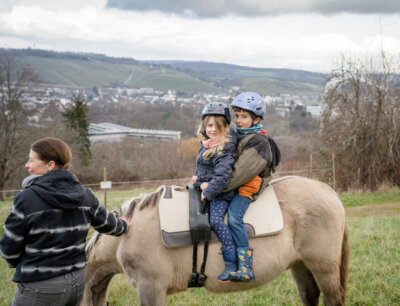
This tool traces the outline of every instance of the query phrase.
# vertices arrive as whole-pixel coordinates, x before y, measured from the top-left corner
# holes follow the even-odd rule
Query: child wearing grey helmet
[[[225,269],[222,274],[218,276],[217,280],[221,283],[226,283],[230,282],[229,278],[230,272],[235,272],[237,269],[237,262],[234,242],[229,227],[224,223],[224,219],[228,206],[234,195],[234,191],[223,192],[230,179],[232,168],[236,158],[236,152],[237,138],[234,130],[230,128],[230,116],[229,109],[225,104],[218,102],[212,102],[205,107],[202,113],[202,122],[200,125],[197,136],[201,142],[201,146],[196,161],[196,175],[192,177],[192,182],[193,186],[202,190],[201,200],[210,200],[210,223],[222,245],[221,249],[225,265]]]

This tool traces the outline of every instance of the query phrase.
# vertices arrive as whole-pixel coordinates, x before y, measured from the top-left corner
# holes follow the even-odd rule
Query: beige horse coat
[[[321,291],[327,305],[344,305],[349,261],[349,241],[344,209],[336,193],[327,184],[300,177],[291,177],[272,182],[281,208],[284,221],[284,227],[280,234],[251,239],[250,244],[254,249],[254,266],[256,281],[249,283],[241,283],[219,284],[216,279],[223,269],[223,257],[218,255],[220,246],[217,242],[210,245],[206,271],[208,278],[205,286],[207,290],[215,292],[226,292],[250,289],[260,286],[276,278],[289,267],[297,284],[300,297],[304,305],[317,305]],[[127,276],[130,284],[135,287],[142,305],[165,305],[167,295],[187,289],[187,284],[192,266],[192,247],[172,249],[164,246],[161,239],[158,212],[158,201],[162,190],[161,186],[159,190],[143,199],[136,199],[129,205],[123,207],[121,213],[126,216],[132,216],[128,232],[121,237],[113,237],[104,235],[93,237],[88,247],[87,278],[83,305],[106,305],[106,292],[108,284],[114,274],[124,272]],[[199,248],[199,266],[202,258],[202,248]]]

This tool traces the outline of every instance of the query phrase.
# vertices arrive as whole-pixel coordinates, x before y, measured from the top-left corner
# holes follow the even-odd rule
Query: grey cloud
[[[168,13],[174,13],[180,15],[196,16],[205,18],[210,17],[218,17],[230,14],[242,16],[252,16],[273,15],[289,13],[313,13],[332,14],[348,12],[349,13],[372,14],[391,14],[400,12],[400,1],[398,0],[309,0],[215,0],[168,0],[107,0],[106,8],[116,8],[122,10],[147,11],[158,11]]]

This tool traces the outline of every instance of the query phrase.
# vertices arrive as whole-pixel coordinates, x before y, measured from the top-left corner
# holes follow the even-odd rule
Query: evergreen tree
[[[74,132],[76,145],[78,146],[79,151],[80,159],[85,166],[89,165],[92,156],[91,155],[89,135],[89,129],[88,108],[84,98],[81,94],[73,95],[71,99],[72,104],[68,107],[64,108],[64,112],[61,113],[66,120],[67,126]]]

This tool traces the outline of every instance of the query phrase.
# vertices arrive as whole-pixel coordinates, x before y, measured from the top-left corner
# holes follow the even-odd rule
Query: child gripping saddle
[[[193,185],[188,185],[187,188],[189,191],[189,222],[190,234],[193,244],[197,243],[211,240],[211,226],[209,220],[209,201],[201,201],[201,190],[192,186]]]
[[[191,186],[185,188],[177,186],[166,186],[159,202],[159,214],[161,235],[164,246],[169,248],[173,248],[193,245],[193,261],[192,272],[188,283],[188,287],[202,287],[208,277],[204,274],[208,248],[208,244],[219,241],[215,233],[211,228],[209,221],[209,206],[205,203],[201,201],[201,191]],[[271,182],[271,184],[262,191],[256,201],[251,203],[244,217],[245,228],[249,238],[278,234],[282,231],[284,225],[281,210]],[[197,272],[197,254],[198,244],[204,244],[204,255],[200,273]]]

